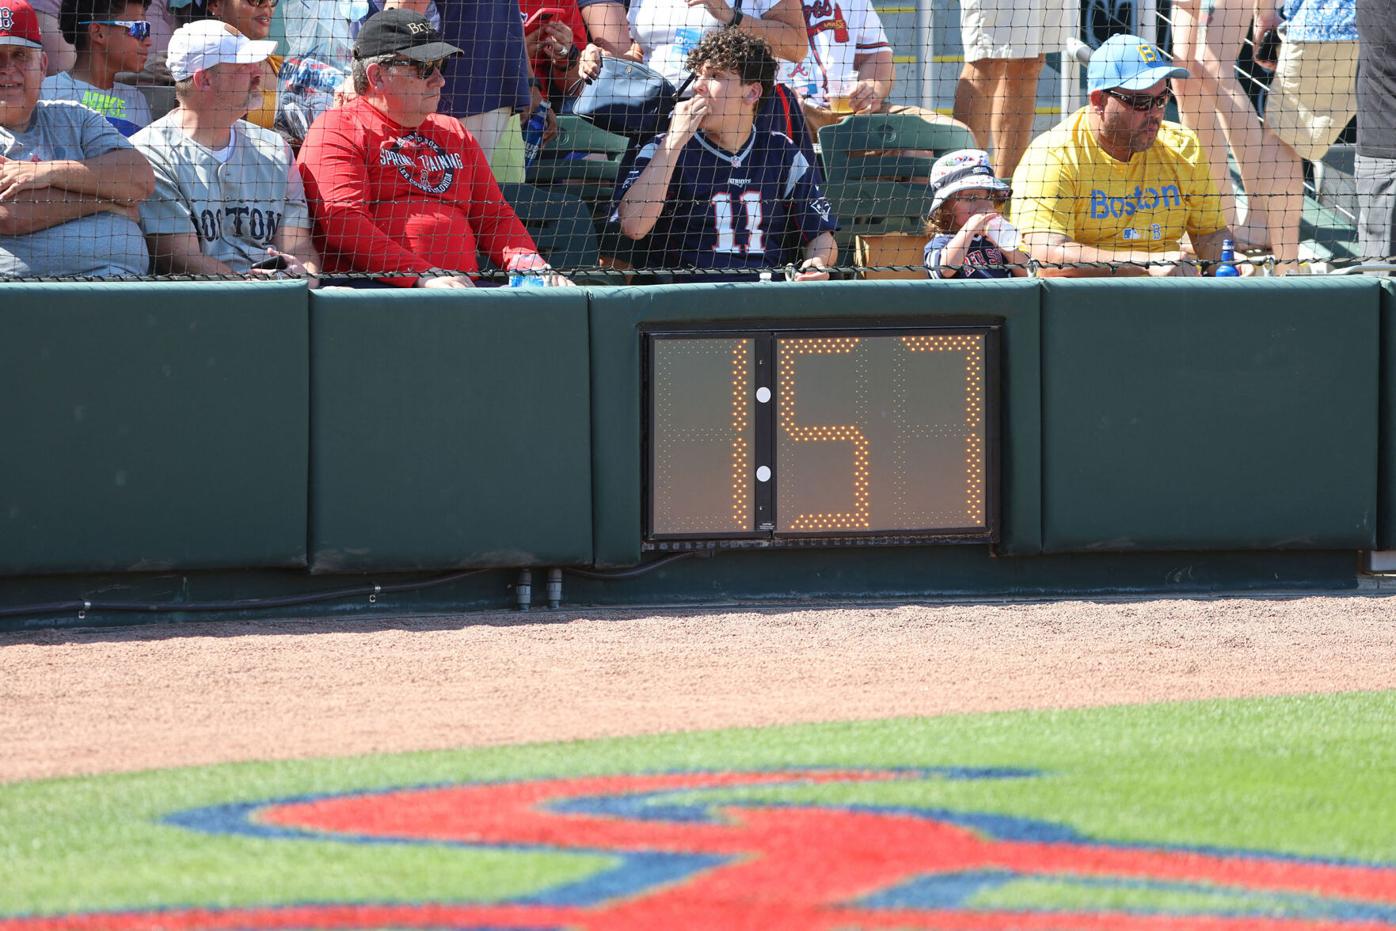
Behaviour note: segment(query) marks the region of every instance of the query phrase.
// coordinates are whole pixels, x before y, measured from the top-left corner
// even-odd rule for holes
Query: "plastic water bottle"
[[[508,286],[511,288],[534,287],[547,287],[547,280],[543,275],[524,271],[515,271],[510,274]]]
[[[1226,238],[1223,242],[1220,261],[1215,271],[1215,277],[1222,278],[1239,277],[1240,273],[1235,264],[1235,252],[1234,241]]]
[[[533,166],[540,153],[547,120],[547,113],[551,108],[550,102],[544,98],[531,115],[523,129],[524,157],[524,163],[526,168]]]

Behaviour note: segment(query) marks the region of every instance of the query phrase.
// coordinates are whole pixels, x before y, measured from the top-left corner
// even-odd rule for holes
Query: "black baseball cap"
[[[353,54],[356,59],[366,59],[382,55],[397,54],[415,61],[431,61],[462,53],[461,49],[443,41],[441,33],[422,15],[404,8],[395,8],[382,11],[369,18],[361,27],[354,46]]]

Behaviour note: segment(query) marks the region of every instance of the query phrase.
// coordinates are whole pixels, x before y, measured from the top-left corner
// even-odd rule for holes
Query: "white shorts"
[[[500,144],[501,138],[508,129],[510,119],[514,114],[510,108],[498,108],[498,109],[464,117],[460,121],[470,133],[483,152],[487,161],[492,159],[495,148]]]
[[[1356,113],[1357,42],[1286,42],[1282,44],[1275,76],[1267,98],[1265,114],[1266,126],[1303,158],[1313,161],[1320,160]]]
[[[961,33],[965,62],[972,62],[984,59],[1023,59],[1063,51],[1067,43],[1079,30],[1080,12],[1079,0],[1043,0],[1039,2],[1024,0],[961,0]]]

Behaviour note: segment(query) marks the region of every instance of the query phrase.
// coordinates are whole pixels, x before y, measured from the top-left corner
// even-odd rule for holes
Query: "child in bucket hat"
[[[1000,207],[1011,195],[1011,187],[994,175],[987,152],[964,148],[939,157],[932,167],[930,181],[931,202],[926,229],[931,238],[925,248],[924,259],[929,277],[951,279],[988,279],[1026,276],[1029,257],[1017,249],[1017,232],[1000,213]]]

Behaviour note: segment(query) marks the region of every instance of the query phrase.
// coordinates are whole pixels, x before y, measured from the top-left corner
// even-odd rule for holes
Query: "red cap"
[[[40,27],[36,15],[27,0],[0,0],[0,45],[20,45],[42,50]]]

